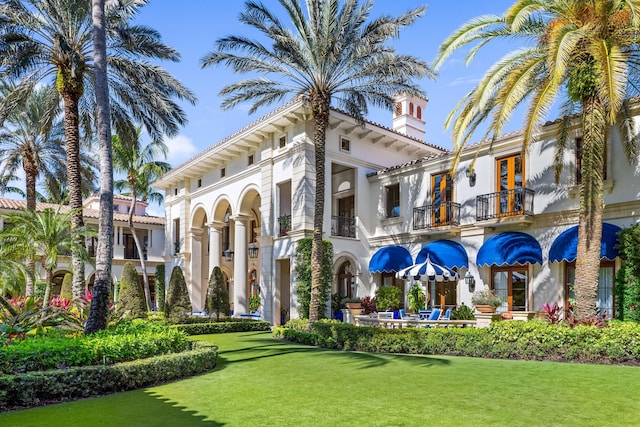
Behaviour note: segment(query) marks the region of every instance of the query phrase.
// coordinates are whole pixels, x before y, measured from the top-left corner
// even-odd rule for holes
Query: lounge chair
[[[452,312],[451,309],[447,309],[444,314],[442,318],[439,320],[450,320]]]
[[[400,319],[403,320],[419,320],[419,316],[415,314],[407,314],[405,310],[404,309],[400,309],[399,311]]]

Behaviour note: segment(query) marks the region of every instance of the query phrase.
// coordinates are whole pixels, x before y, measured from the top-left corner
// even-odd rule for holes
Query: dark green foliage
[[[44,336],[14,342],[0,350],[0,371],[7,374],[97,364],[110,364],[183,351],[188,348],[189,342],[185,334],[176,329],[149,322],[127,320],[122,322],[117,327],[101,331],[85,337]]]
[[[379,311],[386,310],[396,310],[400,308],[401,303],[402,291],[398,288],[394,286],[384,286],[377,288],[375,296],[376,306]]]
[[[166,317],[174,321],[181,321],[191,315],[192,311],[192,307],[182,269],[178,266],[173,268],[170,279],[165,310]]]
[[[72,285],[73,277],[71,273],[66,273],[63,279],[63,281],[61,287],[60,296],[69,300],[73,299]]]
[[[158,312],[164,312],[165,308],[165,268],[164,264],[160,264],[156,266],[155,275],[155,286],[156,308]]]
[[[299,313],[302,318],[309,318],[309,311],[311,299],[311,256],[312,238],[306,238],[297,242],[296,246],[296,250],[294,271],[296,283],[296,290],[299,306]],[[330,297],[330,291],[332,276],[333,254],[333,247],[331,241],[323,240],[323,256],[322,273],[320,301],[319,305],[321,308],[320,318],[324,318],[325,314],[324,310]]]
[[[270,323],[266,321],[246,319],[241,320],[243,321],[225,322],[227,321],[219,322],[203,323],[179,324],[174,326],[176,329],[189,335],[194,335],[211,334],[237,332],[262,331],[267,331],[271,329]]]
[[[117,311],[118,315],[133,318],[147,318],[147,310],[144,295],[144,291],[135,267],[133,263],[127,262],[124,266],[123,273],[120,282],[119,295],[117,305]]]
[[[472,309],[468,306],[463,303],[462,305],[452,310],[451,319],[454,320],[471,320],[476,319]]]
[[[629,320],[640,322],[640,249],[640,223],[633,226],[620,230],[618,234],[618,243],[617,248],[620,254],[620,258],[624,261],[622,267],[618,272],[616,276],[615,293],[616,291],[616,316],[621,320]]]
[[[222,313],[226,317],[230,316],[230,309],[229,296],[225,286],[224,279],[221,269],[217,266],[213,268],[209,281],[207,290],[206,309],[210,317],[215,313],[217,321]]]
[[[611,322],[607,327],[579,326],[572,328],[565,324],[555,325],[537,320],[525,322],[514,321],[506,322],[494,322],[488,329],[464,328],[418,328],[386,329],[371,327],[360,327],[335,321],[324,320],[313,324],[310,332],[300,328],[273,327],[274,336],[297,342],[330,348],[383,353],[438,354],[477,357],[533,360],[572,361],[588,363],[626,363],[636,365],[640,362],[640,325],[630,322]]]
[[[213,369],[217,361],[217,348],[203,342],[192,342],[192,350],[179,353],[162,355],[145,359],[111,365],[88,366],[12,375],[0,375],[0,409],[5,410],[10,408],[35,406],[44,401],[63,401],[134,389],[195,375]]]

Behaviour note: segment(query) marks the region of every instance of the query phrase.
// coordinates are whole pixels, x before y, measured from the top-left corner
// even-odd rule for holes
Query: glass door
[[[526,311],[528,303],[528,271],[526,267],[505,267],[495,268],[492,269],[492,286],[496,294],[506,302],[497,311]]]
[[[453,200],[453,186],[451,173],[447,172],[447,173],[438,174],[432,176],[432,226],[448,225],[452,218],[452,208],[451,203]]]
[[[524,178],[522,156],[519,154],[497,160],[497,189],[499,193],[497,200],[497,212],[498,216],[503,216],[516,215],[523,212],[523,201],[524,194],[522,190],[524,186]]]

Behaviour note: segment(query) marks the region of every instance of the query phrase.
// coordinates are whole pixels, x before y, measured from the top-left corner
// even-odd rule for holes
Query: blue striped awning
[[[577,256],[578,234],[578,226],[573,226],[562,233],[555,239],[551,246],[549,253],[549,262],[559,262],[563,261],[572,262],[576,260]],[[618,252],[616,248],[617,240],[617,233],[622,229],[614,224],[604,223],[602,225],[601,250],[600,255],[601,259],[606,259],[611,261],[618,257]]]
[[[435,280],[436,282],[451,281],[458,279],[457,273],[449,268],[441,266],[431,262],[428,256],[424,261],[401,270],[396,275],[397,277],[403,279],[412,279],[424,281],[431,281]]]
[[[456,268],[468,268],[469,265],[467,252],[461,244],[454,241],[448,240],[438,240],[424,245],[416,257],[416,264],[422,263],[428,258],[435,264],[451,269]]]
[[[401,246],[393,245],[391,246],[383,247],[376,252],[371,259],[369,265],[369,273],[383,273],[396,272],[413,264],[412,258],[408,250]]]
[[[520,265],[537,263],[542,264],[542,251],[540,245],[536,239],[529,235],[521,232],[504,232],[495,235],[490,238],[483,244],[478,252],[476,262],[477,266],[489,266]]]

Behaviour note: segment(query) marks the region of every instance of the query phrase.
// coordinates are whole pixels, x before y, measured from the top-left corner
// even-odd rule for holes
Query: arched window
[[[419,119],[421,119],[422,114],[421,109],[421,107],[419,106],[417,106],[417,110],[416,117]]]
[[[338,292],[341,298],[351,298],[353,292],[352,285],[354,284],[351,263],[348,261],[346,261],[342,264],[341,264],[338,270]]]
[[[402,115],[402,105],[399,101],[396,105],[396,109],[395,114],[398,116]]]
[[[414,111],[414,107],[413,103],[409,103],[409,115],[413,115]]]

